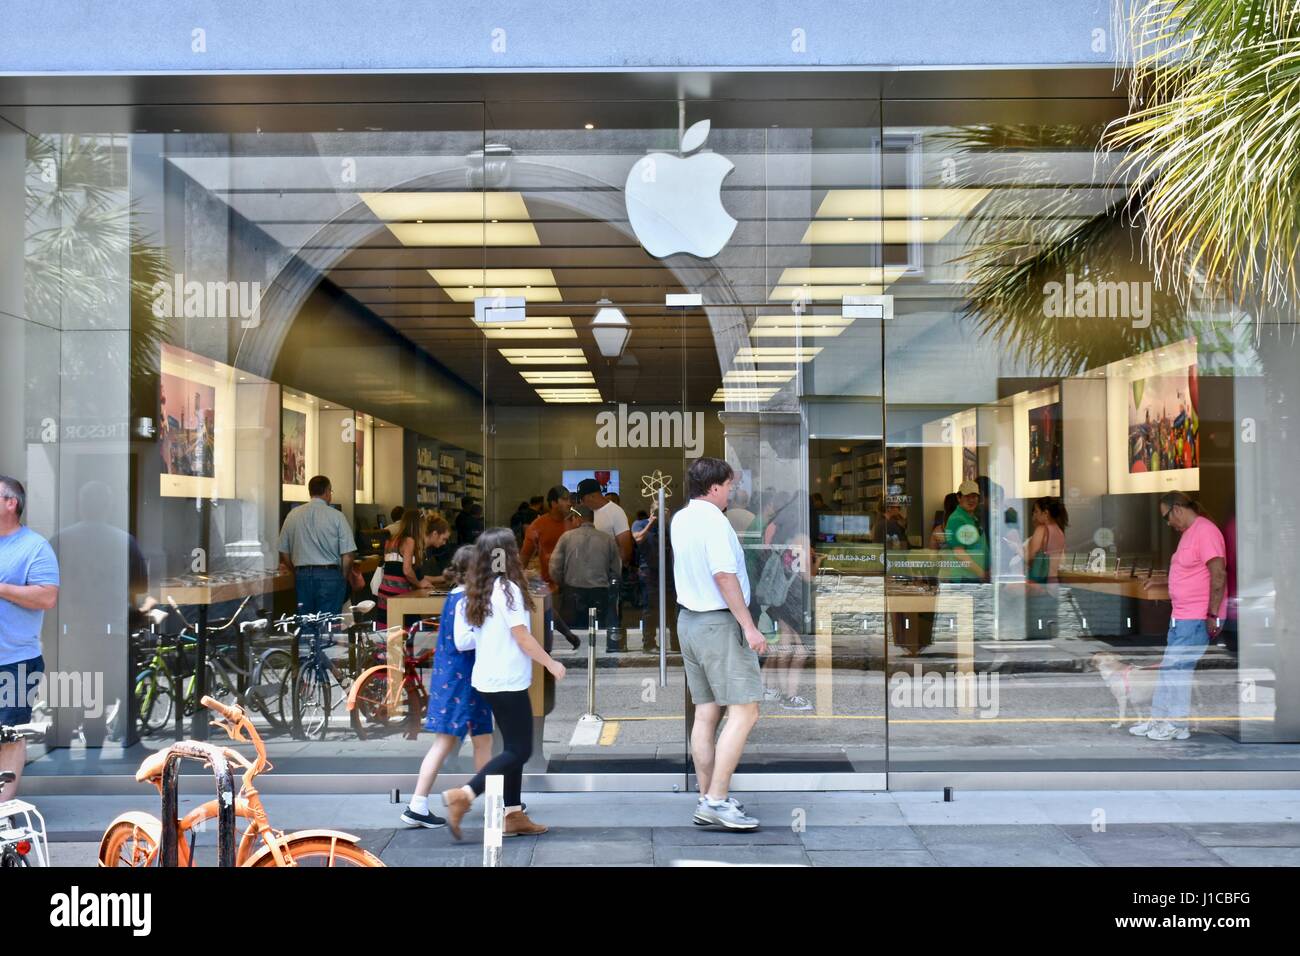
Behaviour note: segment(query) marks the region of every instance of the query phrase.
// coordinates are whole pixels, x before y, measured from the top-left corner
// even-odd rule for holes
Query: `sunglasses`
[[[1165,523],[1169,523],[1171,517],[1173,512],[1174,508],[1181,507],[1177,505],[1175,505],[1170,507],[1170,509],[1166,511],[1162,511],[1161,518]]]

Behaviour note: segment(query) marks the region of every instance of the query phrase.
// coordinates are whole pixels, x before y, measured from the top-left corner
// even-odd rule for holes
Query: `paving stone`
[[[800,835],[805,848],[810,851],[901,850],[906,851],[924,850],[924,846],[913,831],[907,826],[857,826],[853,827],[810,827]]]
[[[838,867],[926,867],[939,865],[930,852],[926,850],[847,850],[825,851],[809,850],[807,855],[813,866]]]
[[[1091,857],[1102,866],[1115,867],[1134,867],[1221,866],[1221,861],[1178,826],[1167,824],[1118,824],[1109,826],[1103,831],[1095,831],[1089,826],[1065,826],[1061,828]]]
[[[1198,823],[1183,825],[1182,829],[1201,844],[1211,847],[1225,846],[1300,847],[1300,824],[1286,823]]]
[[[659,866],[675,866],[699,864],[760,865],[793,865],[808,866],[810,861],[802,846],[773,845],[740,847],[696,845],[690,846],[655,844],[654,849],[654,865]]]
[[[686,827],[654,828],[653,841],[656,846],[750,846],[801,845],[800,836],[788,827],[762,827],[753,831],[733,831],[715,826],[696,826]]]
[[[1074,844],[1060,828],[1053,826],[986,825],[982,826],[916,826],[912,828],[925,846],[940,864],[946,866],[1096,866],[1095,861]]]
[[[1211,851],[1231,866],[1252,867],[1300,867],[1300,847],[1280,847],[1226,846],[1215,848]]]
[[[542,837],[533,852],[532,866],[586,866],[631,865],[650,866],[653,862],[653,849],[649,839],[639,841],[623,840],[578,842],[563,842],[549,841]]]

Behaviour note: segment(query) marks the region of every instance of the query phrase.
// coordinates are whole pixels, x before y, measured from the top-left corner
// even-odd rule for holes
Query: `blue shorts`
[[[23,661],[0,665],[0,725],[15,725],[31,722],[32,704],[41,676],[45,669],[42,655]]]

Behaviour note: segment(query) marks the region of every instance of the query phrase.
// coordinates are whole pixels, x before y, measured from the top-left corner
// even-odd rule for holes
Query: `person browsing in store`
[[[613,536],[617,543],[621,562],[625,565],[631,565],[634,544],[628,519],[620,504],[606,496],[602,491],[600,483],[591,477],[579,482],[575,496],[579,503],[590,509],[594,515],[594,527]]]
[[[948,518],[945,530],[946,543],[951,555],[952,566],[945,565],[945,580],[954,583],[977,583],[985,580],[988,566],[988,542],[979,524],[978,514],[981,498],[979,487],[974,481],[964,480],[957,489],[957,507]]]
[[[533,674],[533,661],[542,665],[558,681],[565,679],[565,667],[549,655],[530,631],[530,613],[533,606],[513,533],[507,528],[491,528],[479,536],[465,581],[465,598],[457,605],[454,629],[457,648],[475,647],[476,653],[470,684],[487,702],[503,739],[503,748],[464,787],[443,791],[448,826],[456,840],[462,838],[461,823],[476,797],[484,792],[487,776],[503,775],[505,811],[504,836],[546,833],[546,826],[532,822],[523,810],[521,796],[523,768],[532,755],[533,719],[529,692]]]
[[[609,596],[609,581],[619,579],[622,566],[616,542],[612,536],[594,528],[592,511],[583,504],[570,509],[579,522],[577,526],[560,537],[549,561],[549,577],[560,589],[562,607],[571,626],[581,627],[587,625],[589,608],[597,608],[599,622],[607,627],[610,619]]]
[[[286,518],[280,533],[278,545],[281,567],[292,571],[295,581],[296,598],[300,614],[339,613],[347,594],[346,580],[356,553],[356,542],[347,520],[342,513],[332,507],[332,486],[328,476],[316,475],[308,483],[309,501],[292,509]]]
[[[534,556],[538,558],[540,576],[554,597],[559,600],[559,587],[550,577],[549,564],[551,555],[560,538],[569,528],[568,520],[571,508],[571,498],[568,490],[563,484],[550,487],[545,497],[546,510],[527,527],[520,555],[521,562],[526,569]],[[564,621],[562,613],[554,617],[554,625],[569,642],[573,649],[580,647],[580,641]]]
[[[695,823],[735,830],[754,830],[760,825],[729,793],[730,783],[749,736],[758,719],[763,690],[758,656],[767,646],[749,611],[751,589],[743,552],[735,532],[723,512],[731,494],[735,471],[721,459],[702,457],[692,463],[685,478],[689,504],[674,515],[669,531],[674,557],[673,571],[678,607],[678,629],[687,681],[696,708],[690,743],[701,794],[694,815]],[[726,726],[715,740],[724,707],[727,711]]]
[[[1190,737],[1191,683],[1193,673],[1209,642],[1220,633],[1227,609],[1227,573],[1225,540],[1220,530],[1204,513],[1200,505],[1184,493],[1175,491],[1162,495],[1159,500],[1160,517],[1179,535],[1178,545],[1171,559],[1168,578],[1168,588],[1172,612],[1165,653],[1160,665],[1160,678],[1152,700],[1151,719],[1129,727],[1130,733],[1158,741],[1185,740]],[[1144,591],[1159,586],[1149,579],[1144,583]]]

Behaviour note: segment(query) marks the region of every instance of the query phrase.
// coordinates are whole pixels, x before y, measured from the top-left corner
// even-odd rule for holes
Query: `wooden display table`
[[[423,589],[388,598],[389,622],[403,620],[408,616],[430,617],[440,615],[447,597],[448,591],[434,589]],[[530,632],[545,647],[546,616],[551,604],[551,595],[547,592],[532,591],[533,605],[530,621]],[[545,713],[544,704],[545,682],[550,679],[544,668],[534,661],[532,682],[529,693],[534,717],[540,717]]]

